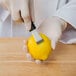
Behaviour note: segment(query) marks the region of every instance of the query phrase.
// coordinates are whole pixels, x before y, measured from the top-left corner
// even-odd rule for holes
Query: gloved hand
[[[47,36],[48,36],[51,41],[51,45],[54,50],[56,46],[56,44],[60,38],[62,34],[62,32],[66,29],[67,25],[67,24],[68,23],[63,20],[57,17],[51,17],[53,18],[49,18],[43,21],[43,22],[38,29],[38,31],[43,33]],[[24,46],[24,50],[26,50],[27,55],[26,53],[28,59],[30,60],[34,60],[33,59],[29,53],[27,49],[27,46]],[[36,63],[41,63],[41,61],[39,60],[35,60]],[[25,41],[24,42],[25,44]]]
[[[23,22],[24,20],[25,25],[28,25],[26,27],[28,31],[31,27],[31,23],[29,11],[29,0],[0,0],[0,5],[9,11],[10,11],[12,18],[15,22]]]
[[[62,33],[66,28],[67,26],[67,22],[64,21],[64,20],[57,17],[52,16],[54,17],[50,18],[49,18],[43,21],[43,22],[40,26],[38,30],[46,35],[50,38],[52,47],[54,50],[56,46],[56,44],[61,37]]]

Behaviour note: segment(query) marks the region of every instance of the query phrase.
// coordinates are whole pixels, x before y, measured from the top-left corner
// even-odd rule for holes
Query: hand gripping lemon
[[[31,36],[28,40],[27,44],[28,50],[32,57],[37,60],[46,60],[49,56],[52,51],[51,47],[51,43],[50,39],[46,36],[44,34],[40,33],[40,37],[41,36],[43,40],[44,41],[39,44],[37,44],[33,36]]]

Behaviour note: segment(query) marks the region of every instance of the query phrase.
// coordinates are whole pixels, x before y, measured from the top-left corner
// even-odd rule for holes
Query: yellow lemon
[[[51,43],[50,39],[46,36],[44,34],[40,33],[40,37],[41,36],[43,40],[44,41],[39,44],[36,43],[34,37],[32,35],[28,40],[28,44],[27,42],[28,50],[29,52],[34,59],[41,60],[46,60],[52,51],[51,47]]]

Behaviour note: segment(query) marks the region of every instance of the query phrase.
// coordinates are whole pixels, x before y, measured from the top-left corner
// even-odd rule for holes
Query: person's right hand
[[[31,26],[31,23],[29,11],[29,0],[0,0],[0,5],[9,11],[10,11],[12,18],[15,22],[24,22],[25,24],[26,29],[29,30],[30,30]]]

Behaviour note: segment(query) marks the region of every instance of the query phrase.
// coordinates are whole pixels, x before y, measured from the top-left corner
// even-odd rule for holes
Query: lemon
[[[52,51],[51,48],[51,43],[50,39],[46,36],[44,34],[40,33],[40,37],[41,36],[43,40],[44,41],[38,44],[36,42],[33,36],[32,36],[28,39],[28,43],[27,44],[28,50],[31,55],[34,59],[41,60],[46,60]]]

